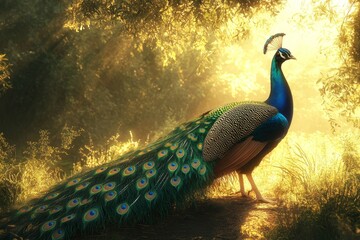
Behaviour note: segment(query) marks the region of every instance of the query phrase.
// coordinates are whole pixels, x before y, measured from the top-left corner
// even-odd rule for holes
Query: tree
[[[338,37],[338,46],[340,47],[339,56],[339,61],[341,61],[341,66],[318,81],[322,83],[322,86],[320,92],[324,98],[326,110],[328,111],[330,118],[330,122],[334,128],[339,125],[340,120],[336,121],[339,115],[352,123],[355,127],[360,128],[360,0],[353,1],[353,2],[348,14],[343,21],[340,34]]]
[[[267,8],[274,15],[280,0],[267,1],[235,0],[220,1],[176,0],[165,1],[157,0],[145,1],[139,0],[133,1],[83,0],[50,2],[45,0],[4,0],[0,12],[1,28],[0,49],[3,49],[12,64],[12,89],[0,97],[0,112],[7,112],[0,120],[0,127],[11,141],[19,145],[36,136],[39,129],[50,129],[56,136],[65,125],[84,130],[95,142],[101,142],[116,132],[134,130],[134,135],[144,138],[153,131],[156,136],[170,117],[175,123],[195,114],[200,104],[213,98],[219,97],[218,93],[205,97],[205,93],[211,92],[214,87],[213,73],[220,44],[226,41],[231,43],[247,36],[248,19],[260,9]],[[229,23],[234,24],[236,30],[230,35],[225,33],[221,27]]]

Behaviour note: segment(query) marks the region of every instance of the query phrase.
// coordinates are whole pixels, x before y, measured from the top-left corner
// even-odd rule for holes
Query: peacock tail
[[[35,200],[27,206],[21,208],[12,214],[9,224],[16,226],[10,231],[26,239],[42,239],[47,240],[70,239],[76,233],[89,233],[110,223],[119,224],[127,224],[153,221],[156,216],[165,215],[174,204],[181,203],[193,196],[194,192],[202,189],[211,183],[214,178],[213,169],[214,162],[205,162],[202,154],[205,137],[219,116],[240,103],[234,103],[220,108],[199,117],[176,128],[165,137],[142,149],[134,151],[112,162],[105,164],[87,172],[79,174],[50,190],[45,197]]]

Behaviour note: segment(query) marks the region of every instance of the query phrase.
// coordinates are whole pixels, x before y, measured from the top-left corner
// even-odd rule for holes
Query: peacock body
[[[164,137],[142,149],[127,154],[112,162],[73,177],[65,182],[56,186],[42,198],[34,200],[28,205],[15,211],[9,215],[7,225],[12,226],[6,233],[9,239],[19,236],[25,239],[69,239],[76,234],[83,233],[90,233],[95,229],[111,224],[129,224],[150,222],[158,216],[166,214],[174,204],[179,204],[192,197],[194,193],[205,188],[216,178],[235,170],[239,173],[241,189],[243,193],[242,174],[246,174],[256,194],[258,199],[263,199],[251,177],[251,173],[265,155],[273,149],[286,134],[292,120],[292,99],[289,87],[281,70],[281,64],[286,60],[293,58],[289,50],[281,48],[281,41],[284,34],[276,34],[269,39],[265,45],[264,54],[273,44],[277,50],[273,58],[271,68],[271,92],[269,98],[264,102],[239,102],[230,104],[208,112],[193,120],[179,126]]]

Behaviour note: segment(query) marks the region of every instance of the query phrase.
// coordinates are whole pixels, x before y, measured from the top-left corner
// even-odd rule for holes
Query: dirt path
[[[113,228],[109,228],[104,232],[97,235],[79,237],[75,240],[119,240],[132,239],[136,240],[141,239],[153,240],[158,239],[181,240],[189,239],[193,240],[238,239],[264,239],[263,233],[269,229],[274,220],[276,209],[275,205],[261,203],[257,203],[250,199],[243,198],[238,195],[235,195],[226,197],[197,202],[196,207],[192,207],[185,210],[176,212],[167,217],[159,223],[152,225],[138,225],[131,227]]]

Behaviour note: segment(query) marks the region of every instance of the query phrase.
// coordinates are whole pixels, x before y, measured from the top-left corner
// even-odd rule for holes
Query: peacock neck
[[[293,101],[291,91],[283,73],[281,69],[282,62],[278,61],[274,55],[272,60],[271,69],[271,91],[269,97],[266,101],[266,103],[271,105],[277,108],[281,114],[285,116],[290,124],[292,120],[293,112]]]

